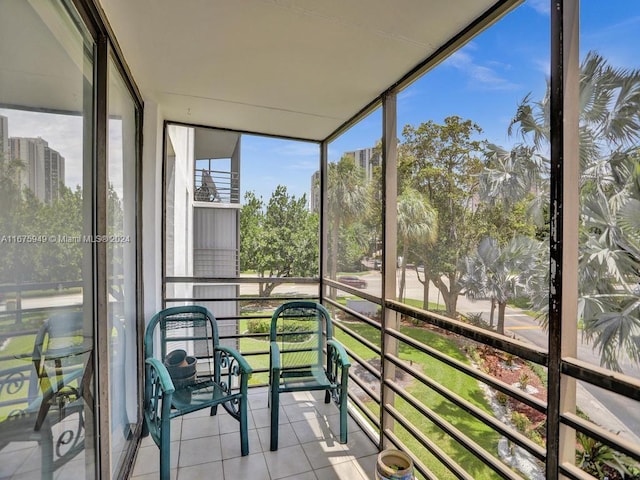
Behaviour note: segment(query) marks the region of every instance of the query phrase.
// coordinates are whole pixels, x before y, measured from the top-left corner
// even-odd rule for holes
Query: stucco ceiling
[[[448,42],[495,4],[514,5],[516,1],[478,0],[99,0],[144,99],[156,102],[166,119],[183,122],[316,140],[325,138],[413,68]]]

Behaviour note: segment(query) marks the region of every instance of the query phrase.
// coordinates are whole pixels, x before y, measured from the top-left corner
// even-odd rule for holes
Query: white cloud
[[[318,144],[296,141],[290,141],[285,144],[281,145],[274,149],[274,153],[289,157],[312,157],[319,159],[320,150]]]
[[[448,65],[461,71],[468,76],[469,82],[469,87],[482,90],[512,90],[520,88],[520,85],[512,82],[506,78],[500,75],[499,70],[506,71],[511,69],[510,65],[495,61],[487,61],[484,65],[479,63],[467,52],[467,47],[456,52],[447,59],[444,64]]]
[[[543,15],[550,15],[550,0],[528,0],[526,4],[537,12]]]
[[[534,65],[535,69],[541,72],[545,75],[545,79],[550,77],[550,60],[547,58],[535,58],[531,60],[533,65]]]

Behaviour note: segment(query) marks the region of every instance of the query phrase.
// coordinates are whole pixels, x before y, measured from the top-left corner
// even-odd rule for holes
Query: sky
[[[540,99],[544,93],[549,71],[549,0],[528,0],[397,95],[399,136],[403,125],[416,125],[429,120],[441,123],[448,115],[457,115],[475,122],[483,129],[478,138],[507,147],[516,141],[507,135],[507,128],[519,102],[529,93],[533,99]],[[312,174],[319,168],[319,147],[313,143],[288,141],[244,134],[242,141],[242,161],[241,182],[242,194],[250,189],[267,201],[278,184],[286,185],[289,193],[298,197],[309,194]],[[640,68],[640,0],[582,0],[581,5],[581,29],[580,44],[581,56],[592,50],[599,52],[615,67]],[[81,183],[82,173],[81,120],[80,116],[48,114],[0,109],[0,114],[9,117],[9,136],[42,137],[66,159],[66,185],[73,187]],[[344,152],[374,146],[381,137],[381,113],[378,109],[329,145],[329,161],[338,161]]]
[[[549,69],[550,47],[549,0],[529,0],[481,34],[399,94],[397,100],[399,137],[404,124],[416,126],[429,120],[441,123],[447,116],[456,115],[474,121],[484,130],[478,137],[508,148],[516,141],[507,135],[508,125],[522,99],[529,93],[534,100],[541,99],[545,92]],[[318,149],[315,145],[244,136],[243,141],[243,165],[242,184],[243,190],[253,190],[267,201],[271,193],[279,183],[287,186],[289,192],[298,196],[309,194],[312,174],[318,169]],[[640,0],[581,0],[581,58],[589,51],[596,50],[617,67],[640,68]],[[376,110],[329,145],[329,161],[338,161],[344,152],[374,146],[381,137],[381,110]]]

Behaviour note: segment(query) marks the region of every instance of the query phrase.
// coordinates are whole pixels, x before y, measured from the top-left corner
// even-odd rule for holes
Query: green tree
[[[263,227],[264,219],[264,204],[261,198],[257,198],[254,192],[249,191],[245,193],[244,202],[240,214],[239,222],[240,224],[240,270],[245,271],[254,269],[260,262],[258,258],[259,253],[263,251],[264,247]]]
[[[445,303],[447,316],[456,318],[457,298],[464,291],[460,281],[463,272],[460,267],[464,259],[477,244],[481,219],[473,207],[473,202],[478,193],[477,176],[482,168],[481,152],[484,143],[474,138],[481,133],[480,127],[471,121],[452,116],[445,118],[443,125],[430,121],[415,127],[408,125],[403,128],[403,141],[399,158],[399,172],[401,184],[409,186],[422,193],[437,212],[438,225],[435,243],[430,248],[427,241],[422,245],[418,254],[424,269],[425,282],[431,280],[441,293]]]
[[[58,237],[72,237],[81,235],[83,227],[82,205],[83,201],[81,188],[79,187],[74,191],[66,187],[61,187],[61,196],[50,204],[41,204],[39,209],[38,222],[41,234]],[[38,280],[43,282],[52,281],[72,281],[81,279],[81,271],[83,251],[83,247],[81,243],[64,242],[48,243],[45,247],[40,249],[38,261],[40,274]]]
[[[49,240],[61,236],[74,237],[82,234],[82,192],[79,186],[75,193],[63,185],[59,188],[60,196],[49,204],[42,202],[29,189],[22,186],[20,182],[21,171],[25,168],[23,161],[16,159],[10,161],[0,156],[0,200],[6,208],[0,209],[0,234],[8,236],[31,236],[33,241],[16,243],[5,241],[0,252],[0,283],[12,284],[21,283],[74,281],[81,278],[82,247],[80,243],[66,243]]]
[[[363,171],[355,163],[354,159],[348,155],[344,155],[339,162],[333,162],[328,164],[328,179],[327,192],[328,198],[327,213],[329,217],[329,235],[330,239],[329,274],[330,278],[336,278],[338,268],[339,243],[341,227],[349,227],[357,218],[365,216],[367,204],[367,190],[365,184]],[[332,296],[336,293],[332,290]]]
[[[466,296],[473,299],[480,298],[489,298],[498,305],[498,312],[497,332],[504,335],[505,312],[508,301],[526,293],[530,287],[530,282],[536,270],[541,252],[541,246],[539,242],[528,237],[520,236],[511,239],[506,245],[501,247],[498,241],[494,238],[486,237],[480,242],[474,254],[465,259],[465,272],[460,283],[464,286]]]
[[[406,279],[406,269],[409,250],[409,242],[412,241],[425,245],[433,244],[436,239],[438,228],[438,220],[437,213],[431,206],[426,198],[414,189],[408,187],[403,189],[401,195],[399,195],[397,209],[398,238],[401,250],[400,251],[402,259],[401,266],[401,276],[399,290],[399,297],[403,299]],[[428,296],[424,301],[428,307]]]
[[[640,298],[637,288],[640,276],[640,190],[638,182],[640,167],[640,70],[615,69],[599,55],[590,51],[581,64],[579,137],[580,141],[580,184],[579,315],[584,326],[583,333],[599,352],[602,365],[615,369],[621,369],[618,360],[621,353],[640,363]],[[547,152],[549,139],[549,91],[542,100],[534,103],[529,95],[522,99],[508,133],[518,132],[521,140],[510,152],[501,149],[501,156],[520,157],[521,165],[514,165],[509,177],[485,172],[485,179],[490,179],[484,192],[512,191],[511,200],[521,199],[526,189],[502,188],[510,183],[527,184],[523,176],[535,175],[542,179],[549,178],[548,162],[541,152]],[[532,292],[536,308],[544,314],[548,306],[547,285],[539,284],[544,292]],[[548,188],[548,183],[531,184],[533,188]],[[545,191],[539,191],[537,198],[549,198]]]
[[[314,276],[318,274],[318,218],[316,214],[310,213],[306,207],[307,202],[305,194],[300,199],[288,194],[285,186],[279,185],[273,193],[265,209],[261,199],[257,199],[253,192],[248,192],[245,196],[245,202],[240,213],[241,237],[240,263],[243,269],[255,270],[260,277],[265,278],[275,277]],[[260,296],[269,296],[278,283],[268,282],[260,285]]]

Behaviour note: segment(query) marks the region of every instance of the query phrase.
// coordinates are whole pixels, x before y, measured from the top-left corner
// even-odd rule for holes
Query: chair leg
[[[326,404],[330,403],[331,399],[331,392],[330,390],[326,390],[325,392],[325,396],[324,403]]]
[[[270,398],[271,402],[271,424],[270,431],[271,435],[270,442],[270,450],[275,452],[278,448],[278,435],[279,413],[279,393],[278,388],[272,386]]]
[[[347,423],[348,419],[347,404],[347,397],[346,392],[342,391],[340,397],[340,443],[347,443]]]
[[[241,455],[244,456],[248,455],[249,451],[248,440],[247,410],[247,400],[246,396],[241,398],[240,399],[239,404],[240,424],[241,446]]]
[[[53,464],[54,458],[53,437],[49,425],[46,425],[42,436],[41,447],[41,480],[53,480],[54,466]]]
[[[216,406],[212,406],[210,412],[210,416],[214,416],[218,413],[217,412],[218,405],[214,405]]]
[[[171,456],[170,451],[170,419],[165,418],[163,417],[161,421],[160,444],[159,446],[160,450],[160,480],[170,480],[170,460]]]

